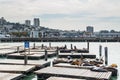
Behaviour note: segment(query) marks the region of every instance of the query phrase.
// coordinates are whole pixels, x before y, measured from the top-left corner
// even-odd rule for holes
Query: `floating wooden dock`
[[[22,52],[24,53],[17,53],[9,54],[8,53],[7,58],[12,59],[24,59],[24,57],[25,53],[27,54],[28,58],[29,59],[36,60],[43,59],[45,56],[45,52],[30,52],[30,54],[27,52]],[[48,57],[52,57],[56,55],[56,53],[52,52],[48,52],[47,56],[48,54]]]
[[[12,54],[8,54],[7,57],[9,59],[24,59],[25,53],[16,53]],[[33,59],[34,60],[35,59],[36,60],[44,58],[44,54],[29,54],[27,55],[28,59]]]
[[[17,50],[9,49],[2,49],[1,48],[0,53],[1,58],[2,56],[6,56],[8,54],[15,53],[16,51]]]
[[[75,69],[70,68],[56,67],[46,67],[48,68],[44,68],[40,70],[34,72],[37,74],[38,78],[41,78],[41,76],[47,78],[51,76],[56,76],[65,77],[76,78],[80,79],[83,78],[89,80],[93,80],[96,79],[94,80],[98,79],[103,80],[101,79],[105,80],[109,80],[111,76],[112,73],[110,72],[95,72],[88,69],[77,69],[73,68]]]
[[[54,67],[59,67],[72,68],[85,69],[91,69],[95,66],[84,66],[72,65],[69,63],[57,63],[59,64],[55,64]]]
[[[59,53],[59,58],[67,58],[69,56],[72,58],[81,58],[81,56],[85,58],[96,58],[96,55],[95,54],[87,53]]]
[[[89,53],[89,50],[85,49],[75,49],[77,50],[71,49],[60,49],[60,52],[63,53],[71,53],[73,51],[79,53]]]
[[[86,80],[84,79],[77,79],[71,78],[59,77],[51,77],[46,80]]]
[[[21,76],[22,77],[24,76],[21,74],[9,73],[0,73],[0,80],[20,80]]]
[[[19,52],[23,52],[24,50],[24,48],[20,46],[13,46],[9,47],[10,46],[5,46],[3,49],[1,46],[0,51],[0,56],[7,56],[5,55],[10,54],[18,52],[17,49],[17,47],[19,47]]]
[[[45,49],[41,49],[37,48],[39,49],[32,49],[29,51],[34,52],[45,52]],[[50,49],[48,50],[47,48],[47,52],[56,52],[56,49]]]
[[[13,73],[26,73],[30,72],[34,70],[35,66],[29,65],[10,65],[0,64],[0,72],[4,72]]]
[[[38,67],[42,67],[50,65],[50,62],[49,61],[39,60],[28,60],[27,65],[32,65]],[[17,65],[24,65],[24,60],[20,60],[16,59],[18,60],[12,59],[2,59],[1,61],[0,59],[0,64],[4,64]]]

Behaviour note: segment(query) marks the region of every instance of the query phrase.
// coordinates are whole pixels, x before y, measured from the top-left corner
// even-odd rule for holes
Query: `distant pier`
[[[87,38],[83,37],[73,38],[75,37],[66,38],[60,37],[56,37],[58,38],[0,38],[0,42],[21,42],[25,41],[38,42],[120,42],[120,38],[119,37],[113,38],[99,38],[89,37]]]

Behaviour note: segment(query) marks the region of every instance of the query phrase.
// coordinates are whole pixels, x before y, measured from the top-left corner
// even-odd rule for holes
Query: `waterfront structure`
[[[31,26],[31,21],[29,20],[25,20],[25,25],[27,26]]]
[[[37,30],[32,30],[30,33],[30,38],[39,38],[39,31]]]
[[[34,26],[36,27],[40,26],[40,22],[39,18],[34,18]]]
[[[95,35],[97,38],[113,38],[120,37],[120,32],[112,32],[104,33],[96,32]]]

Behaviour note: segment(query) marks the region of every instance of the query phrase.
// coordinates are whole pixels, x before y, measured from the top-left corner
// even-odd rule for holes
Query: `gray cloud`
[[[111,26],[119,26],[120,14],[120,1],[118,0],[0,0],[0,15],[8,19],[8,20],[15,21],[19,22],[18,21],[22,22],[26,19],[32,19],[35,17],[40,17],[42,22],[41,25],[50,27],[54,28],[56,27],[60,29],[62,29],[66,26],[71,26],[68,28],[73,29],[74,29],[75,26],[77,26],[76,30],[78,27],[82,28],[84,28],[80,26],[84,26],[85,27],[87,25],[104,26],[96,29],[104,29],[105,23],[105,21],[108,25],[111,24],[113,25]],[[113,28],[114,30],[114,27]]]

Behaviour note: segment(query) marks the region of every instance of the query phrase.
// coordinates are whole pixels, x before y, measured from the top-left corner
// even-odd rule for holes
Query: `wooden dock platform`
[[[9,59],[24,59],[24,54],[26,53],[15,53],[13,54],[8,54],[7,57]],[[27,55],[29,60],[30,59],[36,60],[44,58],[44,54],[29,54]]]
[[[15,53],[16,51],[17,50],[9,49],[0,49],[0,56],[6,56],[8,54]]]
[[[68,68],[72,68],[85,69],[91,69],[95,66],[84,66],[72,65],[69,63],[58,63],[53,66],[55,67],[61,67]]]
[[[45,49],[41,49],[37,48],[39,49],[32,49],[29,51],[34,52],[45,52]],[[46,51],[48,52],[56,52],[56,49],[50,49],[48,50]]]
[[[59,58],[67,58],[69,56],[72,58],[81,58],[81,56],[85,58],[96,58],[96,55],[95,54],[87,53],[59,53]]]
[[[60,53],[70,53],[74,51],[74,52],[81,53],[89,53],[89,50],[85,49],[75,49],[77,50],[73,49],[60,49]]]
[[[12,47],[8,46],[3,47],[5,48],[1,47],[0,48],[0,56],[7,56],[5,55],[10,54],[18,52],[17,49],[17,47],[19,47],[19,52],[23,52],[24,50],[24,48],[20,46],[11,46]]]
[[[43,59],[45,56],[45,52],[30,52],[30,54],[27,53],[29,52],[25,52],[21,53],[17,53],[9,54],[7,56],[8,59],[24,59],[24,54],[26,53],[28,57],[28,59],[36,60]],[[56,53],[52,52],[48,52],[48,57],[52,57],[56,55]]]
[[[94,80],[98,79],[103,80],[101,79],[105,80],[109,80],[111,76],[112,73],[110,72],[95,72],[88,69],[74,69],[76,68],[72,69],[74,68],[70,68],[56,67],[46,67],[48,68],[44,68],[40,70],[36,71],[35,72],[40,79],[41,76],[47,78],[53,76],[68,77],[72,78],[76,78],[80,79],[83,78],[89,80],[93,80],[96,79]]]
[[[77,79],[71,78],[59,77],[51,77],[46,80],[86,80],[84,79]]]
[[[42,67],[50,65],[50,62],[49,61],[39,60],[28,60],[27,65],[32,65],[38,67]],[[4,64],[17,65],[24,65],[24,60],[20,60],[16,59],[18,60],[14,59],[2,59],[1,61],[0,59],[0,64]]]
[[[28,65],[10,65],[0,64],[0,72],[4,72],[13,73],[27,73],[33,71],[33,70],[35,67],[36,66]]]
[[[0,80],[20,80],[21,76],[22,77],[24,76],[21,74],[9,73],[0,73]]]

